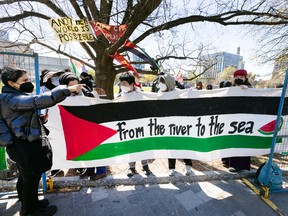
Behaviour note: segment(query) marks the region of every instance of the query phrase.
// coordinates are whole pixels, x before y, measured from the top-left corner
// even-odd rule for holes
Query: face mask
[[[51,78],[51,82],[54,86],[58,86],[59,84],[59,77],[53,77]]]
[[[164,92],[165,90],[166,92],[167,88],[166,84],[160,82],[159,85],[160,91]]]
[[[236,80],[235,78],[235,84],[237,85],[241,85],[245,82],[241,79],[237,78]]]
[[[34,85],[30,82],[24,82],[26,83],[22,83],[20,86],[20,91],[26,93],[32,93],[34,89]]]
[[[130,87],[128,86],[122,86],[120,87],[122,92],[126,93],[130,91]]]

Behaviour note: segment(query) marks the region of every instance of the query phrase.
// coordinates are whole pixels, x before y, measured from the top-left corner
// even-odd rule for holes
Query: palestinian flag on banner
[[[188,158],[205,161],[210,161],[225,157],[238,156],[255,156],[269,153],[280,99],[281,89],[269,89],[265,90],[253,89],[248,89],[244,91],[237,87],[232,87],[228,89],[218,89],[211,92],[186,90],[169,92],[162,94],[140,92],[131,93],[111,101],[81,97],[69,97],[60,105],[53,107],[50,111],[48,126],[52,138],[51,142],[55,160],[55,168],[75,168],[85,166],[111,165],[119,163],[124,163],[146,159],[161,158]],[[278,129],[279,133],[285,132],[281,124]],[[285,116],[282,121],[286,120]]]
[[[74,59],[70,58],[71,68],[72,68],[72,72],[79,77],[81,73],[82,71],[83,73],[83,66],[85,69],[84,63],[82,63]]]
[[[133,71],[135,76],[138,78],[140,78],[140,77],[137,71],[129,61],[123,56],[117,52],[113,55],[110,55],[110,57],[111,57],[117,61],[129,71]]]
[[[158,71],[160,67],[159,66],[144,50],[131,42],[132,41],[126,40],[125,44],[123,46],[123,50],[125,51],[129,51],[151,65],[154,69],[158,69]]]

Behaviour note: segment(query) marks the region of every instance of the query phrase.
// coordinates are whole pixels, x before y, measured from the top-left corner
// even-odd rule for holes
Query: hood
[[[164,80],[167,86],[167,91],[171,91],[175,90],[175,78],[169,74],[167,73],[163,74],[165,75],[160,75],[159,78],[160,80],[161,76]]]

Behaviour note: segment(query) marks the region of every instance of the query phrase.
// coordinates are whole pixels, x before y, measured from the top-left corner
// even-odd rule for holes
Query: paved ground
[[[80,190],[75,192],[59,193],[49,193],[44,196],[50,200],[50,203],[55,205],[59,208],[55,216],[89,216],[93,216],[97,215],[102,216],[157,216],[178,215],[182,216],[191,215],[216,215],[223,216],[227,215],[240,216],[250,215],[257,216],[261,216],[278,215],[245,185],[239,180],[230,180],[228,181],[219,181],[192,183],[186,183],[147,185],[141,185],[125,186],[121,185],[113,187],[85,187]],[[15,202],[18,200],[14,199],[2,200],[0,206],[0,214],[4,216],[19,215],[20,204]],[[287,198],[287,194],[282,194],[273,195],[278,204],[281,204],[282,211],[288,213]]]
[[[150,167],[154,175],[147,177],[141,173],[141,167],[137,167],[141,174],[129,179],[126,175],[127,168],[126,164],[111,167],[111,174],[107,177],[98,181],[91,181],[88,179],[80,180],[79,177],[62,177],[54,178],[54,186],[62,189],[44,195],[49,199],[51,204],[57,205],[58,209],[56,216],[63,216],[93,216],[97,215],[102,216],[141,216],[192,215],[231,215],[235,216],[264,215],[277,215],[277,213],[262,200],[248,187],[238,178],[244,177],[249,178],[252,182],[255,170],[233,174],[224,169],[211,171],[201,171],[193,169],[193,174],[187,177],[182,174],[184,171],[184,165],[178,160],[175,168],[180,172],[174,177],[168,177],[167,160],[154,160]],[[10,199],[8,195],[2,196],[0,200],[0,216],[6,216],[19,215],[20,204],[17,201],[16,197],[10,194]],[[287,203],[288,197],[288,193],[270,194],[269,199],[279,207],[283,213],[288,215],[288,207]]]

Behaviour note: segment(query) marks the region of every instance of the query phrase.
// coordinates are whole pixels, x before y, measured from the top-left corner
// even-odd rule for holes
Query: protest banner
[[[90,42],[94,41],[94,38],[90,28],[89,23],[86,19],[78,20],[74,20],[68,17],[63,17],[61,18],[53,18],[49,20],[50,27],[52,28],[58,39],[60,43],[66,43],[74,41],[81,42]]]
[[[281,89],[251,89],[243,90],[239,87],[228,88],[206,91],[185,90],[162,93],[134,92],[113,100],[97,99],[77,96],[68,98],[59,105],[52,107],[49,112],[50,114],[47,126],[50,131],[49,137],[51,142],[54,154],[54,168],[69,168],[86,167],[124,163],[146,159],[167,158],[190,158],[195,160],[208,161],[234,156],[254,156],[266,154],[270,151],[271,142],[280,99]]]

